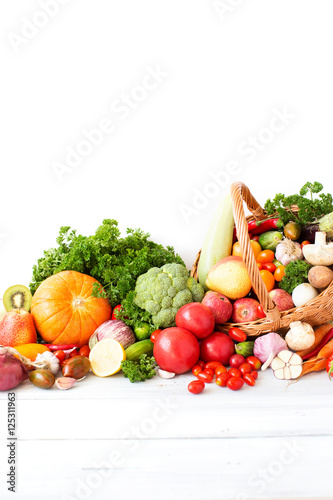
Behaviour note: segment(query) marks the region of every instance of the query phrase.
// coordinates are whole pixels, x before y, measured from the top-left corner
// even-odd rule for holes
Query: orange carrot
[[[326,359],[331,355],[333,354],[333,339],[332,339],[320,350],[317,356],[318,359]]]
[[[303,363],[301,375],[298,378],[308,373],[313,372],[325,370],[326,364],[326,359],[318,359],[313,361],[310,361],[310,360]]]
[[[310,348],[299,351],[297,351],[297,354],[303,358],[305,356],[310,353],[317,348],[325,336],[328,332],[333,326],[332,323],[326,323],[322,325],[321,325],[316,328],[314,328],[315,337],[315,341],[314,343]]]

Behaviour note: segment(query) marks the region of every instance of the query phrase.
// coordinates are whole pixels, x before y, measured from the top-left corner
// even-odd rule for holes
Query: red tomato
[[[155,343],[155,342],[157,335],[160,335],[158,334],[162,332],[162,330],[160,329],[156,329],[158,330],[154,330],[151,335],[150,338],[151,342],[154,343]]]
[[[207,368],[206,368],[201,372],[204,373],[205,373],[209,375],[213,378],[215,373],[214,370]]]
[[[222,374],[227,373],[227,368],[224,366],[222,365],[220,366],[215,369],[215,373],[216,377],[217,377]]]
[[[163,330],[156,338],[153,350],[153,355],[157,364],[161,369],[178,374],[184,373],[190,370],[198,362],[200,350],[198,339],[190,332],[183,328],[172,327]]]
[[[306,245],[311,244],[308,240],[304,240],[301,244],[301,248],[302,248]]]
[[[201,367],[203,371],[204,367],[205,369],[206,364],[205,362],[199,359],[196,364],[197,365]]]
[[[253,371],[249,373],[251,374],[250,375],[256,380],[258,377],[258,373],[257,371]]]
[[[220,361],[223,365],[227,365],[231,356],[231,355],[235,353],[235,348],[234,343],[230,337],[226,334],[221,332],[213,332],[213,333],[201,341],[200,350],[200,358],[206,362],[213,361]]]
[[[223,366],[221,362],[217,361],[211,361],[207,363],[206,362],[205,369],[208,369],[206,368],[213,370],[215,373],[216,368],[221,367],[219,366]]]
[[[228,371],[228,375],[231,377],[241,377],[241,375],[242,375],[240,370],[236,368],[230,368]]]
[[[175,320],[177,327],[186,329],[195,335],[198,339],[202,339],[207,337],[213,332],[215,324],[215,317],[212,311],[206,306],[202,304],[197,302],[193,302],[185,305],[181,307],[178,311],[176,315]]]
[[[263,263],[259,262],[257,262],[258,269],[261,270],[263,266]]]
[[[230,377],[228,373],[222,373],[216,377],[216,384],[222,387],[226,387],[228,381]]]
[[[250,238],[251,240],[259,242],[259,235],[254,235],[256,236],[253,236]]]
[[[266,316],[266,314],[263,309],[263,306],[260,304],[257,308],[257,314],[258,318],[265,318]]]
[[[259,253],[256,260],[258,260],[256,261],[263,264],[266,263],[272,263],[275,257],[274,251],[267,249]]]
[[[237,354],[235,354],[230,357],[229,362],[230,367],[235,368],[240,368],[238,367],[244,363],[245,363],[245,358],[243,355]]]
[[[258,370],[261,368],[262,364],[260,360],[255,356],[250,356],[246,358],[246,362],[250,364],[252,366],[253,370]]]
[[[242,342],[247,340],[247,336],[245,332],[239,328],[235,327],[228,329],[228,333],[229,337],[237,342]]]
[[[202,381],[206,383],[211,383],[213,379],[213,376],[203,371],[201,373],[200,371],[197,375],[198,380]]]
[[[67,359],[70,359],[71,358],[79,355],[79,353],[76,349],[74,350],[69,354]]]
[[[197,394],[201,393],[204,389],[205,387],[205,383],[199,380],[193,380],[195,381],[191,381],[188,385],[188,390],[193,394]]]
[[[60,364],[64,361],[66,356],[64,352],[65,351],[59,350],[55,351],[53,353],[58,359],[60,363]]]
[[[243,387],[244,383],[243,379],[240,377],[232,377],[227,380],[227,387],[230,389],[235,391],[240,389]]]
[[[115,306],[112,312],[111,319],[113,320],[117,319],[117,315],[121,308],[121,304],[120,304],[116,306]]]
[[[243,377],[244,382],[248,385],[250,386],[254,386],[255,384],[255,379],[250,373],[246,373]]]
[[[330,378],[333,371],[333,355],[331,355],[327,358],[326,365],[326,370]]]
[[[276,269],[277,268],[275,264],[271,262],[267,263],[263,263],[262,268],[260,269],[270,271],[272,273],[274,273]]]
[[[79,350],[79,355],[84,356],[88,358],[89,358],[90,349],[88,345],[84,345],[86,346],[82,346]]]
[[[193,365],[192,371],[191,369],[193,375],[196,376],[197,376],[197,374],[203,371],[201,366],[197,365],[195,365],[194,367]]]
[[[252,373],[250,372],[253,371],[253,368],[251,364],[246,362],[244,362],[239,368],[240,372],[244,375],[248,373]]]

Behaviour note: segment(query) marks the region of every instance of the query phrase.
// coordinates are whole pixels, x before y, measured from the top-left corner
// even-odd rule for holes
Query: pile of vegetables
[[[184,262],[171,246],[165,247],[150,240],[150,235],[139,229],[128,229],[126,237],[121,237],[116,220],[105,219],[92,237],[79,235],[68,227],[61,227],[56,247],[45,251],[34,267],[30,290],[18,284],[5,292],[6,302],[0,325],[0,390],[8,390],[27,380],[38,388],[68,390],[92,372],[97,377],[108,377],[120,372],[132,383],[148,380],[157,375],[166,380],[191,371],[195,379],[188,384],[189,393],[200,394],[205,388],[205,384],[215,381],[216,385],[234,390],[256,385],[259,371],[271,368],[277,378],[283,380],[297,380],[305,374],[326,369],[330,377],[333,370],[333,326],[330,322],[314,328],[306,322],[294,321],[285,335],[274,331],[249,341],[240,323],[264,318],[266,314],[253,292],[235,232],[231,198],[228,194],[217,209],[203,244],[198,267],[198,280],[190,276]],[[323,187],[319,182],[308,182],[293,196],[278,194],[265,204],[268,219],[248,222],[251,247],[263,281],[273,301],[281,311],[305,305],[331,284],[333,277],[333,243],[327,242],[333,235],[333,201],[331,195],[322,193]],[[239,323],[222,333],[216,326],[228,322]],[[296,203],[299,208],[297,215],[291,210]],[[15,314],[23,309],[25,314]]]

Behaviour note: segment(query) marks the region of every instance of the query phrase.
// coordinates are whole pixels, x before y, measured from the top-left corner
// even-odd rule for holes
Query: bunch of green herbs
[[[131,383],[138,381],[144,381],[151,378],[156,375],[157,364],[154,357],[152,355],[151,357],[146,354],[140,354],[138,361],[132,361],[126,360],[121,362],[121,368],[124,376],[129,379]]]

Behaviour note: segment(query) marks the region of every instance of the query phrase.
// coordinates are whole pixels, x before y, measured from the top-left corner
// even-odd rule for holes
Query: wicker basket
[[[313,326],[322,324],[333,319],[333,282],[321,293],[314,299],[308,302],[303,306],[280,312],[273,302],[267,291],[264,283],[260,275],[258,267],[251,247],[247,224],[250,220],[261,220],[267,217],[265,212],[252,195],[247,186],[242,183],[238,182],[231,185],[231,193],[236,230],[244,261],[246,265],[253,289],[266,314],[265,318],[253,322],[239,323],[226,323],[217,326],[217,330],[225,332],[233,326],[240,326],[250,337],[255,336],[273,331],[278,331],[282,334],[287,332],[290,323],[298,320],[307,322]],[[199,252],[192,268],[191,275],[197,278],[197,271],[200,254]],[[243,202],[244,201],[252,215],[245,217]],[[298,213],[298,207],[295,206],[291,208],[294,213]]]

